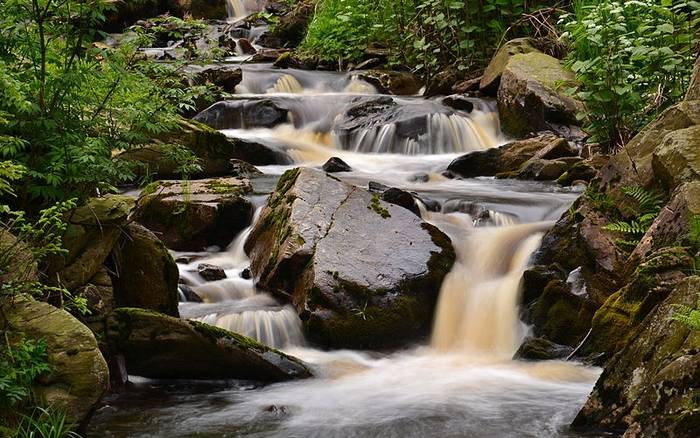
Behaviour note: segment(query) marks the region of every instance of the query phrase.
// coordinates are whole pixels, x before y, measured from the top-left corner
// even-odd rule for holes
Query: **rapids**
[[[181,280],[204,299],[204,303],[180,302],[181,315],[242,333],[303,359],[313,367],[315,379],[263,386],[254,382],[232,381],[195,382],[185,381],[157,381],[131,376],[132,386],[123,392],[109,396],[87,427],[88,437],[209,437],[232,436],[273,437],[505,437],[578,436],[566,428],[598,378],[599,369],[562,361],[528,362],[511,360],[528,329],[518,318],[519,281],[544,233],[578,195],[553,184],[488,178],[448,179],[440,173],[460,153],[494,147],[504,143],[493,102],[475,100],[473,112],[451,110],[437,99],[382,96],[393,101],[394,118],[343,134],[336,125],[356,100],[377,98],[375,88],[350,74],[271,69],[268,65],[244,65],[238,100],[275,99],[289,109],[289,121],[271,128],[231,126],[221,131],[232,137],[252,139],[288,152],[295,161],[294,165],[258,167],[267,175],[260,180],[269,187],[284,170],[296,166],[318,166],[331,156],[342,157],[354,171],[335,175],[364,188],[371,181],[416,192],[443,205],[441,213],[422,210],[423,219],[441,228],[452,240],[458,259],[442,285],[431,339],[395,352],[321,351],[305,344],[300,321],[293,309],[256,288],[252,280],[240,277],[249,261],[242,247],[251,229],[244,230],[226,249],[213,248],[205,253],[177,253]],[[224,267],[227,279],[206,283],[197,273],[197,264],[204,262]],[[426,132],[410,137],[399,137],[402,121],[425,120]],[[487,211],[490,220],[484,222],[461,211],[464,204],[476,203]],[[231,17],[246,15],[248,2],[227,0]],[[258,215],[266,199],[258,198]]]

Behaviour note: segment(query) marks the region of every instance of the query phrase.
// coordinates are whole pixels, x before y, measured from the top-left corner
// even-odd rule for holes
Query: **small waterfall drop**
[[[460,237],[447,230],[451,234],[457,257],[454,267],[443,282],[436,312],[431,346],[442,351],[458,351],[470,354],[488,354],[505,360],[510,359],[525,335],[525,326],[519,321],[517,304],[520,280],[532,253],[538,248],[543,231],[550,226],[550,222],[478,228],[463,232]],[[438,226],[445,220],[434,214],[431,218]]]
[[[262,10],[265,6],[267,0],[226,0],[226,8],[229,21],[234,21],[245,17],[255,12]]]
[[[256,290],[252,279],[241,278],[241,271],[251,264],[244,250],[245,242],[252,229],[251,225],[238,235],[224,252],[215,253],[186,265],[180,265],[181,281],[186,281],[194,292],[202,299],[203,303],[186,302],[180,304],[180,314],[184,318],[197,320],[248,336],[274,348],[304,345],[304,339],[299,318],[295,310],[289,305],[281,305],[269,294]],[[196,266],[201,262],[223,267],[228,277],[221,280],[205,282],[196,272]],[[263,208],[258,208],[254,216],[253,224]]]

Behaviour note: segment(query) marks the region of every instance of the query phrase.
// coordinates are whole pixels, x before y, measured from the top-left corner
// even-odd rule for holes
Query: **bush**
[[[427,79],[445,67],[454,66],[461,71],[482,67],[487,63],[492,53],[509,30],[516,36],[524,31],[525,24],[510,25],[525,12],[538,8],[537,2],[517,0],[328,0],[320,0],[306,37],[301,46],[303,50],[326,61],[337,61],[356,62],[366,58],[365,49],[370,45],[383,46],[388,50],[391,63],[411,66]]]
[[[179,111],[189,108],[196,97],[181,87],[171,87],[175,81],[172,69],[142,61],[136,49],[140,43],[138,39],[115,50],[92,44],[99,35],[95,29],[101,22],[113,3],[107,0],[0,0],[3,13],[0,19],[0,156],[24,169],[22,183],[17,189],[16,206],[23,208],[73,197],[83,198],[112,190],[114,185],[134,179],[133,165],[119,160],[116,151],[148,147],[155,136],[175,128],[180,118]],[[179,145],[162,145],[165,149],[178,158],[185,173],[196,167],[193,155]]]
[[[586,112],[580,115],[591,142],[599,143],[611,150],[624,144],[662,110],[683,97],[694,59],[697,54],[699,2],[690,2],[641,0],[629,1],[592,1],[577,0],[574,4],[574,13],[563,16],[561,21],[565,30],[563,37],[569,41],[571,48],[567,61],[576,74],[581,87],[570,91],[586,104]]]

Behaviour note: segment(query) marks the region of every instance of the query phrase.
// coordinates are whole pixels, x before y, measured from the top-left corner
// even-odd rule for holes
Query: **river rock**
[[[232,177],[243,178],[248,178],[263,175],[263,172],[251,164],[242,160],[236,159],[231,159],[230,162],[231,168],[230,172]]]
[[[700,100],[700,55],[695,62],[693,71],[690,82],[685,99],[687,101]]]
[[[231,100],[218,102],[208,108],[197,115],[194,120],[201,122],[215,129],[230,129],[263,127],[270,128],[288,122],[288,110],[282,106],[277,101],[270,99],[242,99],[238,100]]]
[[[585,337],[589,330],[596,307],[588,296],[580,296],[573,293],[569,284],[556,279],[549,282],[533,308],[532,315],[535,335],[539,336],[556,343],[572,347],[576,347]]]
[[[559,179],[558,178],[566,172],[569,166],[566,162],[559,160],[548,160],[537,158],[532,158],[523,164],[522,168],[517,173],[516,178],[525,180],[548,181]]]
[[[235,93],[236,86],[242,81],[242,70],[238,67],[226,65],[209,65],[205,66],[189,65],[183,70],[186,74],[186,81],[188,86],[193,86],[210,84],[219,87],[224,91],[228,93]]]
[[[140,209],[137,219],[140,223],[158,235],[168,248],[180,251],[200,251],[212,245],[224,247],[230,243],[236,235],[250,223],[255,208],[246,196],[252,189],[248,180],[232,178],[214,178],[201,180],[187,181],[166,180],[154,182],[144,189],[139,203]]]
[[[410,193],[404,190],[397,188],[392,187],[384,191],[381,196],[382,200],[389,203],[400,206],[410,211],[420,217],[420,212],[418,207],[416,204],[414,196]]]
[[[550,133],[544,133],[532,138],[515,141],[499,147],[469,153],[453,160],[447,168],[448,171],[461,177],[468,178],[480,176],[493,176],[499,173],[518,171],[525,162],[534,157],[545,159],[559,158],[568,154],[575,154],[568,142],[562,138]]]
[[[245,336],[199,322],[189,321],[135,308],[122,308],[114,311],[108,321],[107,337],[112,351],[124,355],[129,374],[155,378],[206,379],[246,379],[271,382],[310,377],[312,373],[301,361],[257,342]]]
[[[688,437],[696,435],[700,421],[700,414],[693,407],[697,404],[698,390],[697,383],[700,379],[700,331],[695,331],[671,319],[676,305],[697,306],[697,292],[700,288],[700,277],[692,276],[681,281],[655,309],[642,319],[630,335],[631,340],[610,362],[605,368],[586,403],[574,420],[573,426],[580,429],[606,429],[620,432],[625,431],[625,436],[635,437],[650,436],[669,436]]]
[[[267,39],[275,39],[283,42],[285,47],[289,47],[293,48],[299,45],[306,35],[307,27],[313,17],[316,6],[316,1],[310,0],[304,0],[298,2],[288,11],[280,16],[278,21],[268,31]]]
[[[556,344],[544,338],[527,338],[515,353],[514,359],[535,360],[539,361],[544,360],[565,359],[573,352],[573,348],[566,346]]]
[[[359,71],[357,77],[369,83],[375,87],[379,93],[397,95],[414,95],[418,94],[423,84],[417,77],[409,72],[404,72],[385,70],[374,70]]]
[[[197,270],[199,275],[203,278],[208,281],[214,281],[221,280],[227,278],[225,271],[221,267],[209,264],[203,263],[197,266]]]
[[[332,157],[321,167],[324,171],[329,173],[346,172],[351,172],[352,168],[346,162],[341,159],[337,157]]]
[[[550,129],[556,129],[556,125],[577,125],[576,115],[582,108],[580,103],[565,94],[562,90],[573,85],[575,81],[574,74],[563,67],[560,61],[548,55],[537,52],[512,55],[503,70],[497,95],[499,114],[503,131],[509,136],[524,136],[530,133]]]
[[[137,307],[151,310],[178,317],[178,281],[179,275],[177,266],[164,244],[151,232],[142,226],[132,222],[124,227],[125,234],[115,247],[112,253],[113,264],[111,272],[116,305],[120,307]]]
[[[502,74],[511,58],[517,54],[521,54],[535,52],[540,52],[535,46],[535,40],[531,38],[519,38],[508,41],[501,46],[489,63],[479,83],[479,88],[484,94],[495,96],[499,86]]]
[[[340,181],[317,170],[302,168],[288,171],[283,175],[255,225],[245,247],[251,259],[251,270],[260,287],[292,302],[304,323],[308,338],[327,347],[381,348],[400,345],[428,332],[441,281],[454,262],[454,252],[448,238],[441,232],[403,208],[386,203],[365,190]]]
[[[4,302],[0,307],[0,319],[5,327],[8,322],[17,332],[7,332],[10,338],[21,335],[32,340],[42,339],[46,342],[50,372],[38,378],[37,383],[33,388],[38,398],[46,401],[48,405],[65,411],[69,422],[79,423],[84,420],[108,388],[109,374],[107,365],[99,349],[95,338],[90,330],[67,312],[43,302],[34,301],[27,298],[17,298],[12,303]]]

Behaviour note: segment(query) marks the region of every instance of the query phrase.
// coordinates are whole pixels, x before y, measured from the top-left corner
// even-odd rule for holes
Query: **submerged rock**
[[[229,129],[262,127],[271,128],[284,123],[288,122],[288,110],[280,105],[277,101],[270,99],[242,99],[240,100],[231,100],[218,102],[203,111],[196,116],[194,120],[201,122],[215,129]]]
[[[448,238],[441,232],[404,209],[381,201],[378,196],[343,182],[316,170],[302,168],[288,171],[283,175],[251,233],[245,247],[251,259],[251,270],[260,287],[292,302],[302,319],[309,338],[327,347],[380,348],[401,345],[428,332],[440,284],[454,261],[454,252]]]
[[[351,172],[352,168],[346,162],[341,159],[337,157],[331,157],[321,168],[326,172],[332,173],[343,172]]]
[[[8,323],[15,331],[6,332],[10,339],[21,335],[34,340],[42,339],[46,342],[50,372],[38,378],[33,388],[37,397],[53,407],[65,411],[69,422],[79,423],[84,420],[108,388],[109,372],[107,365],[98,347],[96,339],[90,330],[67,312],[45,303],[24,298],[20,298],[11,303],[4,301],[0,307],[0,319],[4,328]]]
[[[132,223],[124,227],[125,235],[115,247],[112,254],[113,261],[112,276],[116,305],[122,307],[126,306],[147,309],[178,317],[178,269],[176,264],[166,247],[152,232],[140,225]]]
[[[523,136],[533,132],[556,128],[557,125],[577,125],[576,114],[581,108],[581,104],[564,93],[563,89],[575,83],[574,73],[564,68],[559,60],[539,52],[531,52],[512,56],[507,63],[502,73],[497,98],[502,128],[507,135]]]
[[[215,281],[227,278],[226,274],[221,267],[209,264],[204,263],[197,265],[197,271],[199,275],[203,278],[208,281]]]
[[[573,348],[567,346],[556,344],[544,338],[527,338],[522,344],[516,352],[513,359],[538,360],[544,360],[565,359],[573,352]]]
[[[312,373],[301,361],[257,342],[242,335],[202,323],[175,318],[140,309],[122,308],[114,311],[108,321],[107,336],[111,351],[124,355],[128,372],[140,376],[156,378],[217,379],[247,379],[271,382],[310,377]]]
[[[236,235],[250,223],[255,208],[246,196],[252,190],[248,180],[232,178],[215,178],[190,181],[157,181],[146,187],[139,202],[140,208],[137,220],[152,231],[158,234],[168,248],[181,251],[200,251],[212,245],[224,247],[230,243]]]

